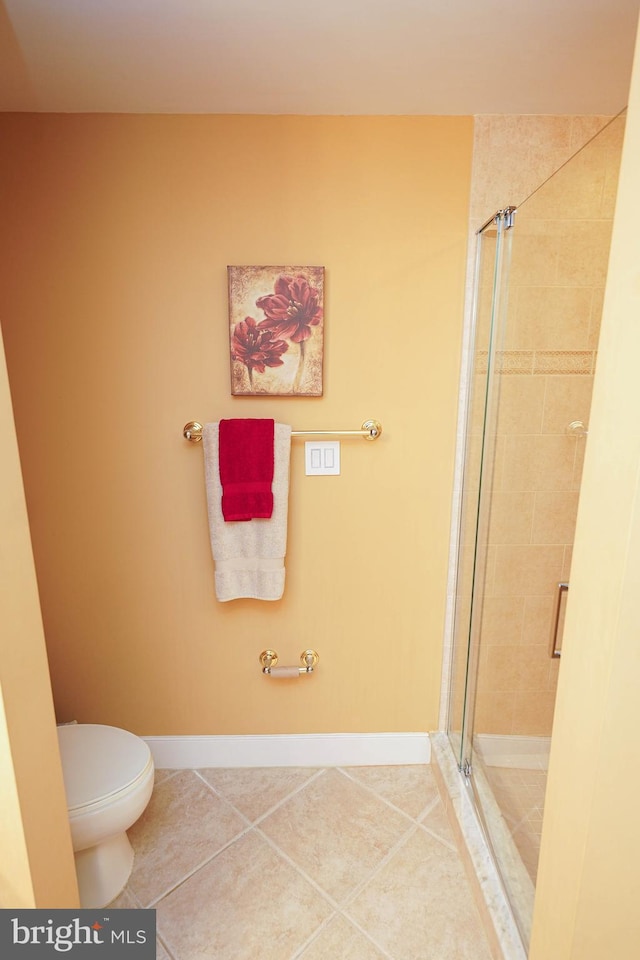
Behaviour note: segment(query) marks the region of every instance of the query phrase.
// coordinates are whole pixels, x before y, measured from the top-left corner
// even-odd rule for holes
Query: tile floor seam
[[[160,779],[157,778],[156,774],[163,771],[155,771],[154,778],[154,785],[153,789],[165,783],[174,778],[184,770],[182,769],[175,769],[168,772],[166,776],[161,777]]]
[[[202,869],[210,863],[222,853],[253,830],[253,825],[249,824],[247,827],[228,841],[211,855],[201,862],[188,873],[182,877],[158,896],[152,899],[147,907],[154,908],[160,901],[174,892]]]
[[[106,905],[105,909],[109,909],[113,903],[117,901],[125,892],[134,902],[134,909],[145,909],[139,897],[135,895],[131,889],[127,884],[120,892],[111,902],[112,903]],[[116,909],[123,909],[121,908],[113,908]]]
[[[252,833],[257,837],[265,841],[273,854],[280,859],[304,881],[308,883],[319,896],[321,900],[325,901],[330,910],[329,917],[334,917],[338,915],[337,905],[331,902],[328,895],[294,863],[273,843],[258,829],[251,827],[244,836]],[[277,915],[266,915],[268,925],[274,926],[278,930]],[[171,960],[183,960],[183,956],[176,948],[171,956]],[[240,839],[236,838],[233,842],[227,845],[227,849]],[[320,921],[319,929],[324,925],[325,921]],[[224,953],[225,960],[233,960]],[[308,942],[312,942],[313,934],[312,934]],[[194,960],[190,954],[188,960]],[[260,960],[259,956],[254,960]]]
[[[359,923],[348,911],[357,896],[366,889],[367,884],[362,884],[362,888],[346,901],[339,911],[343,917],[355,927],[372,943],[382,952],[387,960],[456,960],[451,956],[443,957],[439,955],[430,954],[428,958],[421,952],[419,957],[414,955],[410,957],[405,954],[400,956],[395,953],[395,947],[386,948],[380,945],[366,928],[362,927]],[[480,930],[484,929],[479,907],[470,889],[468,889],[470,907]],[[450,850],[454,855],[464,877],[464,868],[461,862],[461,854],[456,847]],[[409,843],[410,837],[420,832],[421,825],[417,824],[414,830],[409,832],[405,839],[405,845]],[[401,848],[403,842],[399,842],[394,852],[390,852],[386,862],[391,862],[393,854]],[[487,943],[487,959],[493,956]],[[375,875],[384,868],[385,864],[381,864]],[[372,876],[368,882],[373,881],[376,877]],[[424,828],[423,832],[429,833]]]
[[[388,951],[377,942],[365,928],[345,914],[342,910],[338,909],[327,918],[314,933],[288,960],[304,960],[304,954],[320,937],[323,933],[336,918],[340,917],[351,927],[355,929],[370,943],[376,948],[386,960],[395,960]]]
[[[339,911],[340,907],[338,902],[323,888],[301,867],[266,834],[259,828],[259,827],[255,827],[256,832],[263,838],[276,854],[284,860],[302,876],[304,880],[310,884],[329,904],[334,911]]]
[[[420,825],[413,823],[388,851],[374,868],[366,879],[361,880],[351,892],[338,904],[338,908],[341,912],[347,910],[351,903],[390,861],[400,848],[407,843],[412,835],[418,832]]]
[[[328,768],[320,768],[302,784],[295,788],[283,798],[254,820],[252,820],[237,807],[218,789],[211,784],[199,773],[199,769],[207,769],[206,767],[193,770],[200,778],[215,794],[219,798],[230,804],[243,818],[247,822],[252,826],[256,826],[266,818],[276,811],[279,807],[319,778],[326,773]],[[232,768],[219,768],[222,769],[234,769]]]
[[[339,911],[344,920],[360,932],[382,955],[387,960],[399,960],[391,954],[371,935],[369,931],[343,911]],[[409,960],[409,958],[402,958],[402,960]]]
[[[321,768],[303,784],[293,790],[282,799],[254,820],[252,825],[256,826],[263,822],[266,818],[270,816],[285,803],[304,790],[314,782],[327,773],[327,768]]]
[[[433,798],[431,802],[425,806],[419,815],[416,819],[416,822],[423,823],[425,818],[429,815],[438,804],[442,804],[441,798],[438,795]]]
[[[343,767],[336,767],[335,769],[356,785],[361,787],[391,808],[395,812],[401,814],[404,818],[409,820],[412,824],[416,824],[418,820],[394,804],[369,785],[364,783],[348,773]]]
[[[167,945],[166,941],[156,932],[156,940],[160,942],[163,948],[170,960],[178,960]]]
[[[318,939],[336,917],[340,915],[338,911],[334,909],[334,912],[320,924],[317,930],[313,932],[307,940],[301,945],[295,949],[294,953],[290,956],[289,960],[300,960],[303,956],[304,952]]]
[[[528,820],[529,811],[519,818],[520,819],[513,818],[512,823],[514,825],[509,827],[509,832],[513,834],[521,828]]]
[[[128,891],[131,897],[134,901],[139,909],[144,909],[142,902],[138,896],[131,890]]]
[[[240,817],[247,826],[249,827],[253,826],[253,822],[231,801],[222,794],[200,774],[199,769],[193,768],[192,772],[199,778],[204,785],[216,798],[232,808]]]
[[[441,836],[423,823],[419,823],[418,827],[424,832],[453,852],[460,855],[460,851],[458,847],[455,843],[455,841],[450,841]]]

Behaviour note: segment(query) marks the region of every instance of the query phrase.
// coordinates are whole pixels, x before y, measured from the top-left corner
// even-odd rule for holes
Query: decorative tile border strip
[[[568,374],[589,375],[594,372],[596,351],[536,351],[534,361],[534,374]]]
[[[506,375],[531,374],[533,371],[534,351],[499,351],[496,357],[496,365],[498,372]]]
[[[597,351],[499,351],[496,355],[496,371],[505,375],[529,375],[534,374],[543,375],[547,374],[558,375],[592,375],[595,370]],[[488,367],[488,351],[478,351],[475,357],[474,374],[486,374]]]

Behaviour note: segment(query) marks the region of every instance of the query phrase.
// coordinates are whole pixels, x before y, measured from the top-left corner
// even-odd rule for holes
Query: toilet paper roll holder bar
[[[319,660],[319,655],[315,650],[311,649],[304,650],[300,656],[300,660],[301,666],[277,666],[278,662],[278,653],[270,648],[261,652],[259,659],[262,666],[262,672],[266,675],[283,678],[288,677],[293,678],[312,673]]]

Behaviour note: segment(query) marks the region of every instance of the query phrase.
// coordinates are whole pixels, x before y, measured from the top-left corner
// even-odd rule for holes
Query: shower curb
[[[467,871],[492,949],[495,960],[527,960],[527,954],[499,875],[472,802],[454,759],[447,734],[433,731],[430,736],[433,768],[447,813],[459,843]]]

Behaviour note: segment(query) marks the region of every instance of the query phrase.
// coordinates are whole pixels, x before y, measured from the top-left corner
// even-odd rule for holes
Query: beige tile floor
[[[502,815],[532,882],[536,883],[539,858],[547,774],[546,770],[485,766],[484,771]]]
[[[301,768],[158,770],[150,806],[129,834],[136,856],[129,884],[111,907],[152,907],[156,909],[159,960],[467,960],[490,960],[491,954],[430,766],[398,766],[315,769]]]

